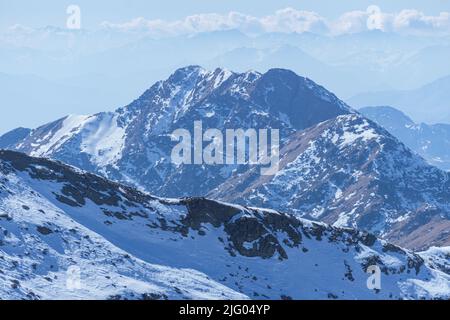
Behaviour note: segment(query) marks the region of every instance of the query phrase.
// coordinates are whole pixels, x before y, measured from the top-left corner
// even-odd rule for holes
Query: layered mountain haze
[[[450,98],[450,76],[447,75],[418,88],[410,90],[396,90],[369,92],[356,95],[346,101],[351,105],[358,108],[370,106],[393,106],[412,117],[413,121],[419,123],[424,122],[429,124],[444,123],[450,123],[450,106],[449,102]],[[449,46],[444,52],[447,56],[450,51]],[[440,48],[433,53],[440,53]],[[437,64],[437,69],[441,66]]]
[[[404,113],[394,108],[386,106],[381,106],[377,107],[366,107],[359,110],[362,113],[385,128],[410,148],[425,158],[431,164],[449,172],[450,170],[450,124],[437,124],[431,125],[424,123],[416,123]]]
[[[383,238],[408,248],[421,249],[450,244],[450,184],[448,174],[428,164],[383,128],[362,116],[321,86],[288,70],[272,69],[263,74],[253,71],[238,73],[222,69],[208,71],[196,65],[177,70],[167,80],[158,82],[132,103],[115,111],[88,116],[70,116],[30,131],[25,138],[19,137],[24,131],[12,132],[4,140],[18,142],[5,147],[35,156],[52,158],[164,197],[205,196],[247,205],[272,208],[323,221],[340,227],[348,226],[372,232]],[[261,176],[259,166],[241,165],[175,165],[171,158],[172,149],[178,143],[171,140],[173,131],[179,129],[193,130],[194,122],[201,120],[204,128],[229,129],[280,129],[281,157],[280,171],[273,176]]]
[[[14,299],[87,299],[308,299],[446,299],[450,298],[448,249],[433,248],[425,252],[415,253],[390,244],[367,233],[345,228],[338,228],[270,210],[239,206],[201,198],[170,199],[158,198],[61,163],[9,151],[0,151],[0,293],[3,298]],[[367,268],[376,264],[381,270],[382,290],[367,289]],[[73,267],[79,271],[78,278],[73,278]]]

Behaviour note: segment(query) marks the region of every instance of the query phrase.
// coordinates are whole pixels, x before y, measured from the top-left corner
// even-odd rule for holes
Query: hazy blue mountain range
[[[249,68],[262,71],[267,71],[274,67],[290,69],[314,80],[332,91],[340,94],[340,96],[348,96],[355,92],[361,92],[368,87],[367,79],[367,75],[361,72],[361,66],[335,65],[326,63],[314,57],[298,47],[289,44],[285,44],[277,47],[260,49],[257,48],[245,47],[238,48],[218,56],[205,64],[208,66],[213,67],[218,65],[225,66],[230,69],[240,71],[245,71]],[[370,87],[378,90],[392,88],[378,76],[372,76],[372,83]],[[349,78],[353,79],[351,87],[346,81],[342,81],[343,78]]]
[[[400,111],[394,108],[386,106],[378,107],[366,107],[359,110],[362,113],[385,128],[409,147],[427,160],[431,164],[444,170],[450,171],[450,124],[438,124],[430,125],[423,123],[418,124],[414,122],[406,115]]]
[[[360,108],[368,106],[394,106],[410,116],[417,123],[425,122],[430,124],[441,123],[450,123],[450,76],[446,76],[421,87],[417,89],[404,91],[385,91],[364,93],[355,96],[346,101],[355,108]]]
[[[123,79],[107,79],[100,75],[90,75],[86,77],[76,77],[52,81],[39,77],[31,75],[13,75],[0,73],[0,91],[2,95],[2,103],[5,107],[2,111],[5,119],[8,118],[8,126],[19,126],[23,125],[23,118],[28,117],[27,114],[35,114],[32,119],[26,121],[36,126],[53,117],[62,117],[71,113],[88,113],[105,110],[118,103],[124,103],[128,102],[131,96],[136,96],[141,90],[133,89],[129,91],[125,88],[122,90],[113,90],[118,84],[123,82]],[[104,82],[104,90],[100,89],[93,85],[92,81]],[[17,109],[23,110],[23,116],[16,116]],[[112,89],[105,88],[109,84]],[[90,81],[85,81],[88,77]]]
[[[177,68],[190,64],[203,65],[212,69],[218,66],[243,73],[253,69],[264,72],[272,68],[286,68],[313,79],[341,97],[346,99],[365,92],[410,90],[450,74],[450,65],[448,58],[450,40],[445,37],[432,37],[404,36],[376,31],[343,35],[334,37],[305,32],[300,34],[270,33],[262,35],[250,35],[234,30],[201,33],[194,35],[165,36],[161,38],[129,33],[114,32],[110,30],[88,31],[72,31],[48,27],[31,34],[24,31],[20,37],[9,38],[0,36],[0,72],[9,78],[0,81],[0,93],[10,110],[22,113],[25,122],[20,126],[35,126],[37,118],[46,123],[52,118],[42,110],[51,110],[56,113],[69,114],[77,105],[81,113],[91,114],[100,111],[109,111],[130,101],[159,79],[166,78]],[[0,131],[6,131],[17,126],[0,120]],[[426,117],[416,121],[429,121]],[[375,104],[391,104],[387,101]]]

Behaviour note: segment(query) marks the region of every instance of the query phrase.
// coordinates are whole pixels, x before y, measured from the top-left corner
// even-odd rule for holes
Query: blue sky
[[[190,47],[190,59],[185,49],[180,51],[178,40],[171,40],[173,35],[183,37],[205,32],[234,29],[250,35],[256,33],[263,36],[265,32],[286,34],[308,32],[327,35],[366,34],[368,23],[367,8],[371,5],[377,5],[382,11],[378,18],[381,27],[377,28],[385,32],[428,37],[421,45],[408,44],[408,48],[419,50],[423,47],[435,45],[450,45],[450,0],[267,0],[42,0],[38,1],[20,0],[0,0],[0,95],[5,106],[1,106],[0,134],[19,126],[36,127],[71,113],[86,114],[114,109],[122,106],[134,99],[154,82],[165,77],[172,72],[174,67],[192,63],[202,64],[214,62],[214,67],[219,66],[220,61],[213,59],[234,49],[245,47],[248,43],[240,44],[238,36],[234,47],[225,47],[221,49],[203,43],[208,49]],[[308,48],[312,57],[326,64],[350,64],[352,59],[361,64],[361,75],[371,68],[379,79],[370,81],[370,87],[363,90],[404,89],[404,74],[397,72],[391,82],[392,74],[384,71],[386,61],[396,63],[397,59],[406,58],[415,52],[385,52],[380,51],[379,56],[364,55],[364,51],[373,51],[373,45],[384,45],[384,39],[379,43],[362,48],[360,52],[353,52],[353,58],[336,61],[333,55],[348,52],[337,44],[333,50],[326,45],[322,48]],[[418,70],[431,70],[425,75],[419,71],[412,83],[417,87],[440,77],[450,74],[450,62],[434,59],[431,55]],[[52,28],[41,29],[46,26],[65,27],[68,16],[65,9],[73,4],[81,8],[81,24],[83,29],[101,31],[93,32],[71,33]],[[154,36],[158,39],[168,35],[172,44],[165,43],[171,49],[150,50],[144,45],[135,47],[131,44],[126,54],[116,48],[141,40],[147,36]],[[296,65],[297,56],[282,67],[293,69],[292,65]],[[319,57],[325,51],[331,52],[328,57]],[[270,67],[279,67],[279,62],[269,63]],[[265,47],[276,46],[268,39]],[[354,87],[354,81],[348,78],[349,86]],[[134,53],[127,63],[122,61]],[[438,42],[443,34],[445,43]],[[305,69],[295,70],[302,75]],[[287,43],[301,47],[300,43]],[[185,18],[197,14],[194,19]],[[396,43],[391,43],[389,47],[395,47]],[[421,83],[414,82],[417,77]],[[338,91],[333,91],[343,98]]]
[[[231,11],[237,11],[256,16],[269,14],[281,8],[291,7],[301,10],[314,11],[327,18],[335,18],[347,11],[354,10],[363,10],[373,4],[380,6],[383,11],[393,12],[409,8],[417,9],[429,15],[435,15],[442,11],[450,11],[450,0],[379,0],[375,1],[361,0],[344,0],[340,1],[330,0],[279,0],[275,1],[247,0],[166,0],[162,1],[144,0],[116,0],[112,1],[104,0],[57,0],[42,0],[38,1],[18,0],[0,0],[0,28],[4,28],[14,24],[20,24],[32,27],[41,27],[49,25],[64,27],[66,17],[65,10],[69,4],[76,4],[81,7],[83,15],[83,25],[87,28],[95,28],[103,21],[120,22],[129,20],[136,17],[143,17],[149,19],[178,19],[188,15],[199,13],[225,13]]]

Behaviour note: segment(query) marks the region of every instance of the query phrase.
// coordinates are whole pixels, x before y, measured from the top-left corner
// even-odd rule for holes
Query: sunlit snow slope
[[[232,205],[202,198],[160,199],[63,164],[8,151],[0,151],[0,297],[6,299],[53,299],[57,298],[134,299],[173,299],[177,298],[238,299],[246,298],[267,299],[396,299],[438,298],[445,299],[450,297],[449,257],[445,249],[435,249],[418,254],[387,243],[369,234],[350,229],[332,227],[273,211]],[[381,290],[369,290],[366,284],[368,276],[365,271],[372,264],[381,268]],[[69,267],[80,267],[80,288],[67,288],[68,272]]]

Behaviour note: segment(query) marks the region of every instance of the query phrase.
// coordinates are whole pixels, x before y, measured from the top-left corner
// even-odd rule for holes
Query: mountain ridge
[[[242,174],[236,174],[207,195],[212,198],[249,205],[274,207],[282,211],[290,211],[303,216],[321,220],[337,226],[351,226],[371,231],[395,243],[411,248],[422,249],[432,245],[450,245],[450,235],[447,230],[450,226],[450,181],[449,174],[432,166],[401,143],[384,129],[373,122],[359,115],[342,115],[295,134],[288,144],[280,151],[280,169],[274,177],[260,177],[253,168]]]
[[[244,207],[202,198],[164,199],[151,196],[134,189],[55,161],[31,157],[13,151],[0,151],[0,245],[6,260],[0,259],[2,291],[3,297],[33,299],[67,297],[78,299],[93,297],[107,299],[212,299],[217,298],[244,299],[446,299],[450,295],[448,266],[445,249],[435,249],[418,254],[387,243],[367,233],[345,228],[333,228],[323,223],[313,222],[272,210]],[[374,264],[381,268],[382,290],[366,289],[367,267]],[[70,266],[81,268],[81,289],[67,289],[65,271]],[[31,272],[16,273],[17,268]],[[90,286],[90,282],[96,283],[96,288]],[[28,259],[20,258],[23,253]]]

